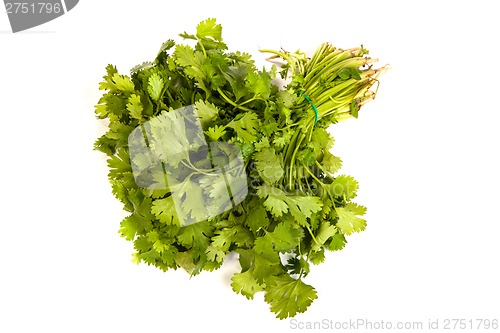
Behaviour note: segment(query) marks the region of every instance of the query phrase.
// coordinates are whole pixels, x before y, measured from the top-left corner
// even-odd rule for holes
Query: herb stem
[[[308,224],[305,224],[305,225],[311,236],[313,240],[318,246],[322,246],[323,245],[319,243],[315,237],[314,234]]]
[[[224,100],[233,106],[240,109],[244,111],[251,112],[253,112],[254,111],[250,109],[236,103],[227,97],[224,93],[219,87],[217,90]]]

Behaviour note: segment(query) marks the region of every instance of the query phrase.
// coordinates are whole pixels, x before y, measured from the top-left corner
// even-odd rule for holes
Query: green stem
[[[293,169],[295,161],[296,155],[305,137],[304,134],[300,128],[296,133],[295,136],[294,145],[290,145],[289,147],[293,147],[292,155],[291,156],[288,163],[290,169],[289,172],[289,188],[292,189],[293,181]],[[288,150],[287,153],[288,155]]]
[[[320,186],[325,187],[326,185],[311,172],[307,166],[303,165],[302,165],[303,167],[306,171]]]
[[[367,62],[366,58],[357,57],[353,58],[346,58],[339,62],[334,65],[329,64],[311,78],[305,78],[306,83],[304,86],[305,89],[312,89],[317,85],[321,78],[329,78],[332,80],[336,78],[338,73],[344,68],[348,67],[359,68]]]
[[[265,101],[261,98],[257,97],[257,95],[255,95],[255,96],[239,104],[241,106],[242,106],[255,100],[261,100]]]
[[[219,88],[217,90],[221,96],[222,96],[224,100],[233,106],[240,109],[244,111],[251,112],[253,112],[254,111],[250,109],[240,105],[234,102],[225,95],[223,91]]]
[[[315,163],[316,165],[325,175],[326,176],[330,178],[333,178],[330,176],[330,172],[328,172],[316,159]]]
[[[327,48],[327,43],[323,43],[316,51],[313,56],[308,62],[305,67],[306,70],[304,74],[307,76],[310,72],[310,69],[316,68],[320,68],[320,66],[316,67],[315,66],[316,64],[319,60],[321,56],[325,53],[325,49]]]
[[[317,64],[316,63],[313,71],[311,65],[311,71],[308,72],[305,78],[306,80],[310,80],[313,77],[320,71],[332,66],[336,63],[341,61],[345,59],[347,55],[341,50],[336,50],[326,56]]]
[[[305,224],[307,225],[305,225],[311,236],[313,240],[318,246],[322,246],[323,245],[319,243],[315,237],[312,231],[309,226],[310,225]]]
[[[203,41],[198,40],[198,44],[201,48],[205,57],[207,56],[207,54],[202,42]]]
[[[295,75],[296,73],[295,62],[290,56],[285,53],[270,49],[260,49],[259,51],[263,53],[269,53],[277,55],[286,61],[289,65],[292,71],[292,75]]]

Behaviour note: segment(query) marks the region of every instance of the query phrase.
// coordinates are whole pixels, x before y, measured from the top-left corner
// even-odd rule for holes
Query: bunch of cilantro
[[[332,124],[350,117],[357,117],[360,107],[374,98],[375,92],[371,90],[384,68],[374,69],[371,64],[377,61],[366,56],[368,52],[364,47],[343,50],[324,43],[311,58],[300,52],[261,50],[273,54],[270,58],[281,62],[270,69],[257,69],[249,54],[229,51],[221,36],[222,28],[213,18],[199,23],[194,35],[184,33],[180,35],[188,44],[176,44],[172,39],[165,42],[154,60],[135,67],[128,76],[119,74],[114,66],[108,65],[99,88],[105,91],[95,110],[98,118],[109,120],[109,130],[95,142],[95,149],[108,155],[109,177],[113,192],[130,214],[121,223],[120,234],[135,245],[134,261],[153,265],[163,270],[182,268],[192,275],[220,268],[228,254],[234,252],[238,254],[241,271],[233,275],[231,287],[251,300],[257,292],[265,292],[264,298],[278,318],[283,319],[305,311],[317,296],[315,289],[304,281],[312,266],[324,262],[326,251],[340,251],[346,244],[346,235],[365,230],[366,222],[362,217],[367,209],[352,201],[358,189],[358,183],[348,175],[336,175],[341,166],[340,158],[330,153],[334,141],[326,129]],[[242,201],[218,215],[183,226],[181,217],[204,217],[203,194],[216,199],[220,190],[227,190],[216,183],[194,181],[196,175],[203,172],[200,160],[193,154],[179,155],[174,164],[164,164],[173,171],[182,163],[191,173],[176,184],[164,187],[139,186],[132,166],[146,163],[143,156],[130,154],[129,139],[133,130],[156,118],[189,105],[195,105],[206,142],[225,142],[239,147],[248,181],[247,194]],[[180,128],[167,117],[163,120],[167,132],[173,133]],[[151,171],[153,179],[164,179],[165,167]],[[174,187],[181,192],[177,206],[172,198]],[[277,77],[286,81],[285,87],[274,83]]]

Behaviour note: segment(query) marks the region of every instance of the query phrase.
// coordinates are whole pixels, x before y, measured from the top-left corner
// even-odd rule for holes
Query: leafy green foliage
[[[268,280],[268,285],[266,289],[265,301],[271,305],[271,310],[276,313],[278,318],[283,319],[291,316],[295,316],[298,312],[304,312],[313,300],[317,298],[317,294],[313,287],[304,283],[300,278],[296,280],[287,275],[281,275],[279,276],[274,276]]]
[[[257,129],[259,126],[259,122],[258,117],[254,112],[250,112],[245,114],[241,117],[237,118],[227,125],[229,127],[233,129],[236,133],[238,139],[245,143],[250,143],[254,141],[256,137]]]
[[[278,318],[283,319],[305,311],[317,296],[315,289],[304,282],[313,264],[325,262],[325,251],[339,251],[347,244],[345,236],[365,230],[366,222],[362,217],[367,209],[353,202],[359,187],[351,176],[337,174],[342,165],[341,159],[331,153],[334,141],[327,129],[330,125],[352,116],[358,117],[361,106],[375,96],[371,89],[381,71],[366,65],[372,62],[364,48],[341,50],[325,42],[310,59],[301,53],[265,50],[284,60],[283,68],[257,69],[249,54],[229,51],[222,38],[222,27],[212,18],[199,23],[194,34],[180,34],[187,43],[179,45],[170,39],[163,43],[155,59],[134,67],[129,75],[121,75],[113,65],[108,65],[99,87],[104,93],[95,108],[96,118],[109,120],[109,131],[95,141],[94,148],[108,155],[109,176],[112,192],[130,214],[120,222],[119,234],[134,245],[133,261],[155,266],[164,271],[181,268],[193,275],[219,268],[229,253],[236,252],[242,269],[232,277],[231,289],[249,299],[259,292],[265,292],[264,298]],[[210,158],[199,157],[208,154],[206,143],[225,143],[238,147],[242,155],[248,183],[236,183],[237,176],[230,166],[232,154],[225,145],[218,145],[220,152],[211,149]],[[153,151],[137,153],[129,140],[137,127],[139,135]],[[172,111],[194,104],[198,120],[185,118]],[[223,177],[210,174],[214,166],[229,165]],[[233,204],[236,192],[248,189],[248,195],[239,204]],[[202,129],[199,134],[190,133],[186,125],[198,121]],[[139,168],[151,181],[144,185],[132,169]],[[274,78],[290,79],[284,90],[273,83]],[[316,124],[311,102],[317,107],[319,120]],[[204,204],[208,197],[212,205]]]
[[[348,203],[345,207],[339,207],[335,209],[338,216],[337,226],[344,234],[349,235],[355,232],[359,232],[364,230],[366,226],[366,222],[367,221],[357,216],[364,215],[367,210],[363,207],[352,203]]]
[[[157,73],[153,73],[149,78],[148,80],[148,84],[147,88],[148,92],[152,99],[156,101],[160,99],[162,92],[164,84],[163,80]]]
[[[260,151],[254,154],[255,165],[262,179],[269,184],[277,183],[284,175],[284,171],[281,160],[279,155],[276,154],[274,148],[262,148]]]
[[[241,273],[237,273],[233,275],[231,285],[233,289],[236,293],[240,293],[248,299],[253,299],[255,293],[259,292],[264,290],[262,285],[259,284],[253,274],[253,269],[250,269]]]

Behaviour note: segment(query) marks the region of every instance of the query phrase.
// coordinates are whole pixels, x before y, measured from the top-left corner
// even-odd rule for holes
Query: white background
[[[324,320],[342,321],[364,318],[374,321],[424,321],[426,326],[429,318],[500,319],[500,229],[499,204],[500,82],[498,33],[500,25],[495,1],[289,1],[113,1],[83,1],[61,18],[22,33],[11,34],[6,14],[0,12],[0,140],[1,144],[0,171],[0,332],[197,332],[292,332],[292,322],[274,319],[261,295],[251,302],[231,290],[228,283],[237,263],[228,263],[220,271],[191,278],[181,270],[164,273],[152,267],[131,264],[131,244],[118,236],[119,221],[125,216],[120,203],[111,195],[104,155],[92,150],[93,141],[105,130],[94,117],[93,108],[100,95],[98,84],[108,63],[113,63],[125,74],[134,65],[153,58],[162,42],[184,31],[192,32],[199,21],[214,16],[223,26],[223,36],[231,49],[251,52],[260,63],[265,63],[258,47],[312,50],[325,40],[345,49],[362,44],[392,68],[383,78],[377,99],[362,110],[359,119],[340,123],[332,128],[337,141],[334,152],[344,158],[343,172],[354,176],[361,184],[358,201],[368,207],[368,229],[351,237],[345,250],[329,254],[325,263],[314,268],[306,281],[316,287],[319,297],[306,313],[295,317],[300,322]]]

